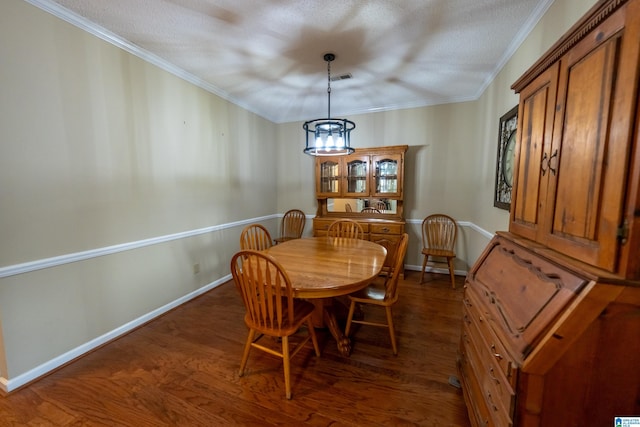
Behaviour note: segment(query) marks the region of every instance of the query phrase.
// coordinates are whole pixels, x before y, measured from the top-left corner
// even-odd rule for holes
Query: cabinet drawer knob
[[[489,402],[492,407],[493,411],[497,412],[499,410],[498,408],[493,401],[492,395],[491,392],[487,391],[487,395],[488,399]]]
[[[494,357],[498,359],[498,360],[502,360],[503,358],[503,356],[499,353],[498,353],[496,349],[495,344],[492,344],[491,347],[492,352]]]
[[[463,337],[464,341],[468,344],[470,344],[470,341],[467,334],[465,334],[467,333],[463,334]]]
[[[499,385],[500,383],[499,379],[495,377],[494,373],[494,369],[492,368],[490,368],[489,371],[490,378],[493,380]]]

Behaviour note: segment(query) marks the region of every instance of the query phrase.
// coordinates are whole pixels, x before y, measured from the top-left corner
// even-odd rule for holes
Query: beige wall
[[[300,123],[273,124],[19,0],[4,0],[0,5],[0,86],[0,308],[0,388],[13,389],[170,306],[227,278],[229,257],[236,250],[238,233],[247,221],[259,220],[277,233],[277,214],[296,206],[313,216],[317,206],[313,194],[313,159],[301,153],[304,135]],[[407,264],[419,265],[419,221],[430,212],[447,212],[463,222],[459,252],[462,270],[476,259],[493,231],[508,228],[508,213],[493,207],[498,118],[517,103],[517,97],[508,87],[595,2],[591,0],[557,0],[524,43],[477,101],[348,117],[358,124],[353,136],[355,147],[408,144],[405,212],[412,241]],[[200,272],[194,275],[193,264],[199,264]]]
[[[276,125],[256,116],[20,0],[6,0],[0,6],[0,46],[2,95],[0,99],[0,242],[0,267],[6,277],[0,278],[0,321],[3,339],[0,358],[0,376],[7,381],[229,274],[228,261],[238,247],[238,234],[244,220],[263,217],[275,233],[277,226]],[[10,268],[26,263],[42,263],[45,259],[141,242],[141,247],[15,275]],[[171,240],[167,236],[220,225],[227,228]],[[194,275],[192,265],[199,264],[200,272]],[[258,140],[265,148],[256,150]]]

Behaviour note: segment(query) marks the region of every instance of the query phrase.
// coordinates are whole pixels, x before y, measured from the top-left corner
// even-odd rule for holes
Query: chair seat
[[[315,308],[313,304],[304,300],[296,300],[293,322],[291,324],[287,321],[288,317],[288,310],[283,300],[284,307],[282,311],[283,325],[277,332],[272,325],[262,325],[253,322],[249,313],[245,314],[245,322],[248,327],[257,331],[265,335],[274,336],[283,336],[290,335],[296,332],[306,320],[313,312]]]
[[[427,248],[422,250],[422,254],[425,255],[431,256],[446,257],[454,257],[456,256],[455,252],[449,250],[439,249],[435,249]]]
[[[379,283],[376,281],[365,288],[352,294],[348,295],[349,299],[357,302],[361,302],[381,305],[385,303],[385,297],[386,291],[384,283]]]

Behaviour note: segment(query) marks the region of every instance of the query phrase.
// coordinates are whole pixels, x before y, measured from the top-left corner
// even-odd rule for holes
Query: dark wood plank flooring
[[[282,367],[280,359],[255,350],[251,353],[245,376],[238,377],[238,369],[246,332],[241,301],[232,283],[227,283],[195,299],[41,379],[0,399],[0,426],[198,426],[243,425],[393,426],[402,425],[438,426],[470,426],[461,391],[448,384],[449,375],[457,375],[455,365],[461,322],[463,278],[459,277],[457,290],[451,290],[448,275],[430,274],[428,282],[419,285],[419,272],[407,271],[394,312],[399,350],[398,356],[393,356],[386,329],[360,325],[354,332],[352,354],[348,359],[340,355],[332,338],[323,329],[318,332],[323,355],[316,359],[310,344],[292,360],[293,400],[285,400]],[[374,308],[364,311],[367,317],[383,315]]]

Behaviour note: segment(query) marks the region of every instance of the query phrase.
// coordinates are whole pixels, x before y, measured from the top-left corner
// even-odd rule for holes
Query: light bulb
[[[327,148],[335,147],[334,146],[334,141],[332,135],[333,134],[329,134],[327,138],[327,142],[326,144]]]

